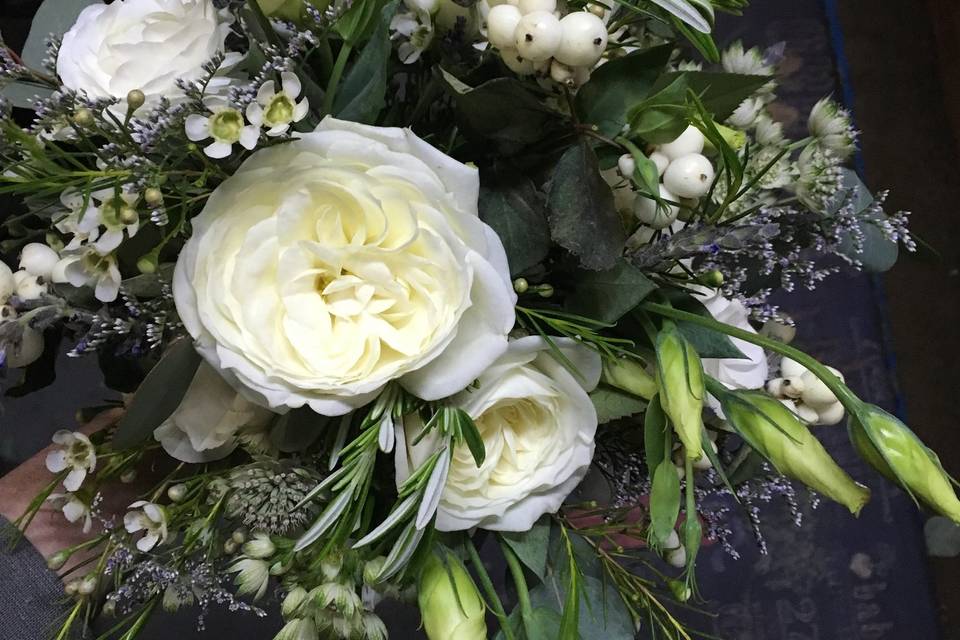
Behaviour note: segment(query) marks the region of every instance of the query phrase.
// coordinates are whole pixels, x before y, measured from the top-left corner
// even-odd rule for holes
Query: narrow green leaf
[[[457,409],[455,417],[459,425],[460,432],[471,453],[478,468],[483,464],[486,455],[484,442],[474,421],[466,412],[461,409]]]
[[[338,118],[368,124],[373,124],[386,103],[385,99],[387,87],[388,65],[391,48],[389,25],[397,7],[396,1],[387,4],[382,10],[374,32],[345,77],[338,90],[334,104],[334,113]]]
[[[656,470],[666,458],[667,444],[671,432],[668,430],[667,419],[661,406],[658,394],[653,397],[649,403],[644,420],[644,449],[648,470]]]
[[[660,543],[664,543],[675,526],[680,512],[681,496],[680,479],[671,459],[665,458],[655,469],[651,488],[650,501],[651,531],[655,539]]]

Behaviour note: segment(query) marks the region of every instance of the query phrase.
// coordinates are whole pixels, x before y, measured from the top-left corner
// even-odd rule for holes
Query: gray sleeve
[[[17,534],[10,523],[0,516],[0,613],[0,640],[47,640],[55,636],[66,615],[63,586],[56,574],[48,569],[44,559],[27,540],[19,540],[14,546],[11,542]]]

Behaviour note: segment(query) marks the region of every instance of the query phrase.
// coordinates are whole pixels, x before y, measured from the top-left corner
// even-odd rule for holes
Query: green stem
[[[70,630],[83,605],[83,601],[78,601],[72,609],[68,617],[65,621],[58,634],[55,640],[65,640],[69,635]]]
[[[345,42],[339,52],[330,75],[325,94],[322,109],[322,115],[328,115],[331,113],[338,86],[346,66],[347,62],[352,51],[352,46]]]
[[[697,314],[679,310],[667,305],[648,301],[640,304],[642,309],[658,315],[699,325],[762,347],[790,358],[802,365],[822,381],[851,414],[857,412],[862,403],[857,397],[837,376],[811,356],[795,348],[778,341]]]
[[[503,539],[498,537],[500,545],[516,587],[521,615],[525,628],[532,622],[532,606],[526,581],[522,567],[515,553]],[[527,636],[532,636],[529,629],[527,629]]]
[[[506,640],[516,640],[511,628],[502,603],[476,549],[471,539],[467,538],[464,545],[471,563],[474,567],[483,589],[486,594],[489,601],[489,605],[500,625],[500,628]]]

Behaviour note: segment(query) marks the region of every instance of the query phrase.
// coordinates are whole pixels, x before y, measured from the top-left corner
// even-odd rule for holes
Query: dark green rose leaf
[[[541,262],[548,254],[551,242],[546,213],[546,197],[536,189],[530,180],[523,178],[511,184],[498,184],[481,186],[479,201],[479,214],[481,219],[494,229],[504,246],[511,274],[518,275]]]
[[[611,387],[601,386],[589,394],[596,410],[599,424],[604,424],[622,418],[638,414],[644,411],[647,407],[647,402],[640,398],[629,393]]]
[[[773,78],[769,76],[734,74],[718,72],[686,71],[666,73],[657,80],[651,92],[659,91],[675,82],[680,77],[684,77],[687,86],[698,95],[705,108],[718,123],[727,119],[740,104]]]
[[[566,305],[568,310],[574,313],[605,322],[614,323],[631,310],[658,287],[638,269],[622,258],[617,258],[614,268],[602,271],[590,271],[578,273],[573,279],[575,284],[572,294],[567,298]]]

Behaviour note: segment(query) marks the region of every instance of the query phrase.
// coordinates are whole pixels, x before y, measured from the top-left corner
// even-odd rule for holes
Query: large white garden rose
[[[131,90],[140,90],[145,94],[147,106],[154,105],[162,95],[174,100],[184,94],[175,83],[177,79],[193,80],[202,76],[202,65],[224,49],[224,44],[231,27],[214,6],[212,0],[116,0],[110,4],[94,4],[82,10],[76,22],[64,35],[57,59],[57,72],[66,88],[84,92],[92,98],[117,98],[123,101]],[[237,54],[231,54],[231,61],[236,63]]]
[[[201,362],[181,403],[171,416],[154,431],[154,436],[171,457],[189,463],[207,462],[224,458],[232,452],[237,444],[235,436],[241,428],[266,426],[274,415],[270,411],[252,403],[241,396],[208,364]]]
[[[478,386],[462,392],[452,399],[474,419],[485,445],[486,458],[479,469],[466,445],[455,448],[439,505],[435,525],[440,531],[455,531],[476,527],[504,531],[527,531],[542,514],[555,512],[587,473],[594,451],[594,438],[598,423],[596,411],[587,393],[597,385],[601,369],[600,357],[594,352],[567,339],[554,339],[583,378],[578,380],[551,353],[544,339],[534,335],[511,342],[508,350],[480,376]],[[396,469],[398,486],[436,450],[439,435],[434,431],[414,445],[410,443],[422,427],[415,415],[396,427]]]
[[[372,400],[388,381],[396,379],[417,397],[432,400],[452,395],[468,385],[507,349],[507,334],[513,326],[515,300],[503,247],[495,233],[477,217],[478,171],[449,158],[407,130],[366,126],[328,118],[314,131],[292,142],[258,151],[214,191],[203,211],[193,221],[193,234],[179,257],[173,282],[176,306],[200,353],[249,399],[278,410],[306,405],[324,415],[341,415]]]

